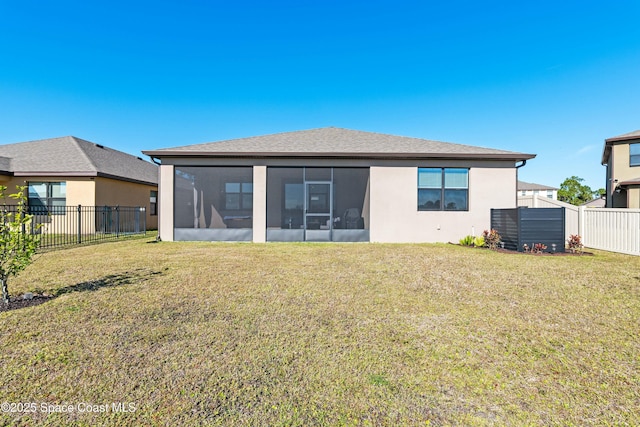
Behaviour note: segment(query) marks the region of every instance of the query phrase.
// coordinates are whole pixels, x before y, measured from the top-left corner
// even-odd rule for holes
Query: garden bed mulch
[[[494,250],[497,252],[509,254],[529,255],[536,256],[593,256],[593,253],[584,251],[578,252],[564,251],[566,252],[528,252],[512,250],[508,249],[498,248]],[[491,250],[486,247],[477,247],[462,245],[455,243],[450,242],[450,244],[458,246],[467,247],[471,249],[486,250]]]
[[[26,299],[22,296],[11,298],[10,299],[8,304],[3,303],[0,298],[0,312],[8,311],[38,305],[46,302],[54,298],[54,296],[45,294],[46,295],[35,295],[30,299]]]

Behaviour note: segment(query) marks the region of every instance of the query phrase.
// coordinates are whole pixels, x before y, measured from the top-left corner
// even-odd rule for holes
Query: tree
[[[593,191],[589,186],[580,184],[585,180],[576,176],[574,176],[565,179],[558,190],[558,200],[566,202],[575,205],[579,205],[599,196],[599,191]]]
[[[2,299],[5,304],[9,304],[8,277],[16,275],[27,267],[31,262],[40,243],[40,235],[33,232],[41,226],[32,227],[32,216],[27,211],[27,200],[24,186],[17,186],[17,193],[8,195],[8,197],[16,201],[16,205],[10,206],[6,205],[6,193],[7,187],[0,185],[0,198],[4,201],[0,211],[0,284],[2,288]]]

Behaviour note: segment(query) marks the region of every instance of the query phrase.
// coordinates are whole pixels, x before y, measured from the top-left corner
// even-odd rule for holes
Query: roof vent
[[[104,146],[100,144],[94,144],[99,148],[105,149],[104,148]]]
[[[137,157],[138,160],[144,161],[141,157]]]

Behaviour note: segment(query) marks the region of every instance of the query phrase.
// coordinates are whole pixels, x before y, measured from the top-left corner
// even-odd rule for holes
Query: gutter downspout
[[[528,160],[522,160],[522,164],[518,165],[515,166],[516,170],[516,188],[515,199],[515,203],[516,209],[518,206],[518,191],[517,187],[518,179],[518,169],[526,165],[527,161]]]

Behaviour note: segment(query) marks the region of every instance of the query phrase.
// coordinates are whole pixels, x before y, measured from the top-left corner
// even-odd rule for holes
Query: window
[[[468,210],[468,169],[456,168],[418,168],[418,211],[444,210],[455,211],[464,211]]]
[[[522,190],[521,192],[521,196],[526,196],[526,192],[527,194],[526,190]]]
[[[150,209],[149,213],[152,217],[157,215],[157,191],[150,191]]]
[[[28,203],[30,212],[36,214],[41,214],[64,215],[66,203],[66,182],[28,182]]]
[[[630,166],[640,166],[640,143],[632,143],[634,144],[629,144],[630,158]]]
[[[253,183],[239,183],[227,182],[225,185],[225,209],[232,210],[247,210],[253,208]]]
[[[547,198],[552,199],[553,199],[553,190],[547,190]]]

